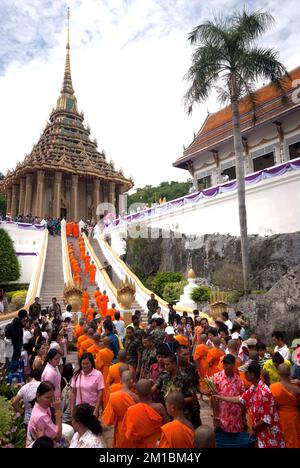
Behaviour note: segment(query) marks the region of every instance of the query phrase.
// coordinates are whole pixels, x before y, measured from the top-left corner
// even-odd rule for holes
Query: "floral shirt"
[[[218,401],[218,416],[220,419],[220,427],[223,431],[233,433],[243,432],[243,425],[242,410],[240,406],[236,404],[223,401]],[[228,378],[224,371],[219,372],[214,375],[214,381],[218,394],[226,397],[237,396],[241,395],[245,392],[245,388],[243,383],[240,377],[236,373],[232,378]]]
[[[250,412],[253,420],[253,424],[256,425],[259,421],[263,421],[268,425],[257,433],[256,447],[261,448],[285,448],[285,443],[279,425],[279,418],[274,399],[269,388],[260,380],[257,386],[258,387],[252,386],[241,396],[240,401]]]
[[[106,448],[104,441],[101,436],[97,436],[94,434],[89,430],[87,430],[80,438],[79,434],[77,432],[74,434],[70,444],[69,448]]]

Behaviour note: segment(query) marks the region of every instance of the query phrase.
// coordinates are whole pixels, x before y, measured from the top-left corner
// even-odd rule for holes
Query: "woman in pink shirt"
[[[57,349],[50,349],[47,355],[46,362],[47,363],[42,374],[41,382],[46,381],[53,383],[54,389],[54,394],[55,398],[60,399],[61,397],[61,375],[58,368],[60,361],[61,356]]]
[[[103,376],[101,372],[95,369],[95,363],[91,353],[84,353],[81,358],[79,364],[79,369],[74,374],[71,384],[72,391],[71,396],[71,415],[73,415],[75,406],[81,404],[86,403],[92,406],[94,411],[94,415],[98,417],[103,408],[103,393],[104,385]]]
[[[28,426],[27,434],[26,447],[28,447],[37,437],[40,432],[46,436],[57,442],[61,439],[62,433],[62,425],[61,402],[60,400],[54,400],[54,387],[52,383],[45,381],[40,384],[36,392],[36,401],[32,410]],[[54,424],[51,418],[51,413],[50,408],[53,402],[55,413],[56,424]]]

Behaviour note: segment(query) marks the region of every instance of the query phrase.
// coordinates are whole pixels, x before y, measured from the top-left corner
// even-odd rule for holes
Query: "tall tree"
[[[18,280],[20,276],[21,271],[19,262],[15,251],[13,242],[6,230],[0,228],[0,284]]]
[[[256,42],[270,27],[275,19],[267,12],[258,11],[249,12],[245,9],[231,13],[228,17],[219,16],[194,28],[188,39],[191,45],[196,47],[192,57],[192,64],[185,77],[191,84],[185,96],[185,103],[188,113],[192,112],[193,104],[204,102],[208,97],[213,88],[218,90],[220,100],[230,102],[232,113],[234,148],[236,161],[241,247],[243,269],[244,291],[248,291],[248,281],[250,273],[250,265],[247,232],[247,220],[245,196],[245,174],[239,106],[239,101],[247,95],[253,110],[254,122],[255,118],[256,99],[254,84],[261,79],[268,80],[278,89],[282,92],[283,100],[285,96],[284,78],[288,77],[287,70],[279,60],[279,53],[273,49],[258,46]]]

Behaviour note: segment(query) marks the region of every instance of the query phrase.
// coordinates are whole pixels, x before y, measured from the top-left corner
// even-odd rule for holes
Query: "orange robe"
[[[103,316],[106,316],[107,314],[107,307],[109,300],[107,295],[102,295],[101,298],[101,312]]]
[[[78,338],[77,342],[76,347],[78,351],[79,352],[82,342],[87,339],[87,335],[84,333]]]
[[[242,362],[240,358],[235,356],[235,364],[234,369],[239,375],[239,367],[243,366],[242,365]],[[221,371],[224,369],[223,366],[223,362],[224,356],[222,356],[219,362],[218,366],[218,370]]]
[[[112,384],[109,388],[109,394],[111,395],[113,393],[118,391],[122,389],[122,384],[120,383],[114,383],[116,384]]]
[[[132,443],[134,448],[154,448],[159,437],[163,420],[162,416],[149,405],[144,403],[138,403],[128,408],[124,418],[122,429],[123,429],[126,437]]]
[[[71,236],[72,234],[72,224],[71,222],[67,222],[66,225],[66,234],[67,236]]]
[[[78,325],[75,325],[73,333],[74,337],[76,341],[78,340],[80,336],[84,335],[84,329],[83,325],[76,324]]]
[[[180,335],[176,335],[175,338],[179,343],[179,344],[187,347],[188,348],[190,347],[188,338],[184,336],[179,334]]]
[[[103,375],[103,378],[105,387],[103,393],[103,401],[104,409],[109,399],[109,387],[107,383],[107,378],[110,366],[114,357],[114,353],[108,348],[103,348],[98,351],[98,352],[96,356],[95,365],[96,369],[100,371]]]
[[[87,310],[87,322],[91,321],[93,319],[93,315],[95,311],[92,307],[89,307]]]
[[[198,372],[201,379],[203,379],[207,374],[207,361],[206,363],[207,356],[209,349],[207,345],[202,343],[196,346],[194,354],[194,361],[199,360],[198,368]]]
[[[114,316],[117,311],[117,310],[113,308],[109,308],[107,311],[105,316],[108,317],[109,315],[112,319],[113,320],[114,320]]]
[[[79,235],[79,227],[77,223],[74,223],[73,226],[72,231],[73,237],[77,238]]]
[[[121,382],[121,378],[119,370],[121,366],[127,365],[126,364],[121,362],[117,362],[117,363],[110,366],[107,379],[107,382],[109,386],[112,386],[112,384],[117,384]],[[135,374],[135,372],[132,366],[129,366],[129,370]]]
[[[79,358],[81,358],[84,353],[87,353],[87,349],[93,345],[94,343],[93,339],[87,337],[87,339],[82,342],[79,350],[78,353]]]
[[[107,425],[114,425],[115,427],[113,444],[113,448],[125,448],[131,446],[129,440],[126,439],[124,432],[122,429],[122,422],[125,414],[128,408],[136,404],[131,396],[127,393],[121,390],[111,394],[106,407],[103,413],[102,418],[103,423]]]
[[[214,375],[215,373],[219,372],[218,365],[221,358],[225,353],[221,350],[216,348],[213,348],[208,350],[206,362],[207,362],[207,375],[210,377]]]
[[[90,283],[93,287],[95,284],[96,270],[96,266],[93,264],[91,264],[90,266],[89,273],[90,279]]]
[[[93,294],[95,300],[96,302],[97,297],[100,296],[101,298],[101,292],[99,290],[95,290]]]
[[[87,352],[92,354],[95,360],[96,357],[98,352],[103,348],[101,348],[97,345],[95,343],[87,349]]]
[[[90,261],[91,259],[89,255],[86,255],[84,259],[85,265],[85,272],[88,273],[89,273],[90,265]]]
[[[81,312],[84,314],[86,314],[89,306],[89,295],[87,291],[83,291],[82,296],[82,303]]]
[[[100,314],[103,315],[102,312],[102,296],[101,294],[97,296],[96,299],[96,303]]]
[[[161,438],[159,443],[158,448],[194,448],[194,431],[187,426],[181,422],[175,419],[171,422],[166,424],[161,427]]]
[[[270,390],[275,400],[279,416],[279,424],[283,434],[286,444],[286,448],[300,448],[300,412],[298,408],[298,404],[297,399],[294,395],[287,390],[281,382],[270,384]]]
[[[85,258],[85,248],[83,247],[84,248],[80,248],[80,258],[83,262]]]

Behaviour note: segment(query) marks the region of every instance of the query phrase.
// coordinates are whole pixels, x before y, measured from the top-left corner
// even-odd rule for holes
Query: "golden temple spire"
[[[68,21],[67,35],[66,54],[66,58],[64,75],[63,84],[61,91],[62,94],[66,94],[73,95],[74,91],[72,83],[71,73],[70,58],[70,8],[68,7],[67,19]]]

